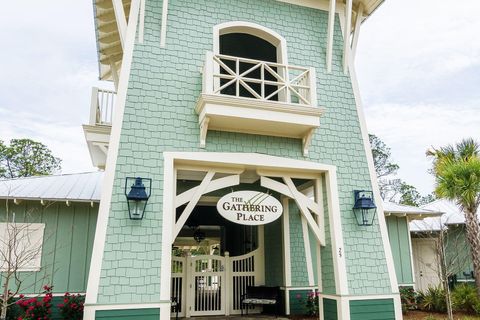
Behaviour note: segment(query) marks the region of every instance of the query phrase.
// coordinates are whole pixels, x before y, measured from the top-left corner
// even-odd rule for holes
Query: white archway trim
[[[186,207],[178,219],[175,223],[171,241],[172,245],[173,244],[180,231],[202,196],[207,193],[217,190],[240,184],[240,177],[238,174],[221,178],[214,180],[212,180],[216,172],[213,170],[209,170],[199,186],[190,189],[175,197],[175,206],[176,208],[188,202]]]
[[[213,26],[213,50],[214,54],[220,54],[220,36],[225,34],[236,33],[245,33],[253,35],[263,39],[267,41],[276,47],[277,47],[277,63],[288,64],[286,40],[279,34],[271,29],[255,23],[243,21],[233,21],[224,23]]]
[[[240,175],[233,175],[213,180],[209,183],[203,194],[208,193],[227,187],[237,185],[240,183]],[[176,208],[190,201],[193,197],[197,190],[201,186],[197,186],[184,192],[176,197],[175,204]],[[216,199],[217,200],[220,198]]]
[[[317,204],[316,203],[314,207],[312,204],[313,201],[303,194],[299,192],[290,177],[283,177],[285,184],[283,184],[267,177],[261,176],[261,186],[265,187],[280,193],[290,198],[294,199],[302,214],[302,218],[306,220],[312,231],[315,235],[318,241],[321,245],[325,245],[325,234],[323,228],[320,228],[313,218],[311,214],[309,209],[313,208],[313,210],[318,216],[319,212]]]
[[[262,175],[269,173],[268,177],[280,177],[310,179],[315,181],[324,177],[326,186],[326,193],[330,226],[332,254],[337,295],[348,295],[348,283],[343,240],[336,171],[335,166],[306,161],[254,153],[189,152],[164,152],[164,185],[163,192],[164,198],[163,205],[164,219],[162,229],[162,255],[160,300],[168,300],[170,294],[171,258],[171,243],[175,211],[177,168],[190,168],[205,172],[211,171],[222,172],[226,170],[255,170]],[[167,305],[161,308],[161,317],[169,318],[170,310]],[[291,193],[287,185],[280,183],[284,192]],[[313,206],[304,199],[307,210]],[[320,198],[316,201],[321,204]],[[314,213],[315,217],[321,216]]]

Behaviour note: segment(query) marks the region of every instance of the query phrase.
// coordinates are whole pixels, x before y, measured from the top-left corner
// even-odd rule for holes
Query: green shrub
[[[435,287],[430,287],[425,291],[419,293],[419,305],[421,309],[425,311],[438,312],[445,312],[447,308],[446,307],[446,296],[445,292],[441,286]]]
[[[469,313],[476,313],[476,309],[479,305],[479,299],[477,295],[475,287],[471,285],[467,284],[461,284],[456,286],[452,292],[452,306],[455,311],[459,311]]]
[[[473,306],[473,308],[476,314],[480,315],[480,299],[478,299],[476,303]]]
[[[400,296],[401,298],[402,308],[402,312],[405,313],[409,310],[412,310],[417,309],[417,294],[412,287],[399,287]]]

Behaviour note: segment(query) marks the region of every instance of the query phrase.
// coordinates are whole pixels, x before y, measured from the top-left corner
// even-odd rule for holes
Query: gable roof
[[[89,202],[99,202],[101,193],[101,184],[103,177],[103,172],[91,172],[72,174],[67,174],[29,177],[12,179],[0,180],[0,199],[5,199],[44,200],[57,201],[61,200],[66,201]]]

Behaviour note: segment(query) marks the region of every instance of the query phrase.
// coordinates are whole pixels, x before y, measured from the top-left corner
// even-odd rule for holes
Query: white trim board
[[[98,215],[91,261],[88,279],[84,316],[84,320],[94,320],[95,314],[92,305],[96,303],[98,298],[98,293],[107,229],[113,189],[114,178],[120,141],[120,137],[131,67],[132,63],[134,46],[140,7],[140,0],[132,0],[126,34],[125,48],[122,60],[122,68],[120,71],[119,84],[115,106],[115,111],[112,126],[109,147],[109,151],[107,155],[105,175],[103,180],[102,191]]]
[[[364,148],[367,160],[372,188],[373,190],[375,202],[377,206],[377,218],[379,222],[379,226],[383,244],[391,288],[394,295],[396,294],[394,299],[395,303],[395,315],[396,319],[402,319],[402,313],[401,304],[398,286],[398,282],[396,276],[393,257],[391,250],[385,218],[382,200],[374,167],[373,157],[371,151],[371,147],[369,142],[367,126],[364,113],[363,112],[362,102],[354,63],[354,57],[350,56],[348,60],[348,70],[350,75],[360,126],[363,140]],[[344,25],[344,21],[340,20],[340,24],[343,32]]]
[[[368,300],[387,299],[393,299],[397,297],[397,295],[395,294],[382,294],[362,295],[339,295],[325,294],[319,293],[319,297],[337,300],[341,298],[342,298],[349,301],[352,300]]]

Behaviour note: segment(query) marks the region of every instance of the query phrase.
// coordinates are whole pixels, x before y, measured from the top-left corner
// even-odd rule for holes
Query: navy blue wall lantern
[[[151,185],[152,181],[150,178],[132,177],[127,177],[125,181],[125,193],[127,200],[129,215],[130,219],[135,220],[139,220],[143,219],[147,203],[150,196],[151,190]],[[130,190],[127,189],[130,185]]]
[[[355,203],[353,209],[354,214],[356,219],[359,226],[371,226],[374,220],[376,212],[376,206],[373,199],[373,192],[364,190],[355,190],[354,193]]]

